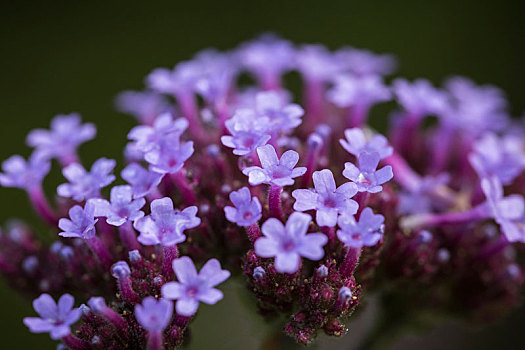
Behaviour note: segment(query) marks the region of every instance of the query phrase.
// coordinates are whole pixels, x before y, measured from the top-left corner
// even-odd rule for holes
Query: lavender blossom
[[[496,176],[501,181],[503,185],[510,185],[516,177],[525,169],[525,145],[521,137],[510,135],[499,137],[492,133],[488,133],[474,143],[474,149],[469,158],[471,164],[481,178],[486,178]]]
[[[224,209],[226,217],[230,222],[233,222],[240,226],[249,226],[257,222],[262,217],[262,207],[258,198],[254,196],[252,198],[250,191],[246,186],[236,191],[232,191],[229,196],[235,207],[227,206]]]
[[[231,135],[225,135],[221,137],[221,141],[226,147],[233,148],[233,153],[236,155],[247,155],[252,153],[259,147],[264,146],[271,138],[268,128],[270,121],[267,117],[258,117],[255,112],[249,109],[241,109],[236,111],[233,117],[226,121],[225,126]]]
[[[446,111],[449,106],[449,99],[447,95],[444,91],[437,89],[426,79],[418,79],[411,83],[405,79],[396,79],[393,83],[393,91],[396,96],[398,102],[403,108],[403,109],[413,117],[422,117],[428,115],[440,115],[446,112]]]
[[[142,166],[136,163],[133,163],[128,165],[122,170],[121,175],[122,178],[129,183],[132,189],[134,199],[135,198],[140,198],[145,196],[149,194],[156,189],[162,180],[164,174],[144,169]]]
[[[161,244],[164,246],[171,246],[185,241],[186,237],[183,231],[199,226],[201,221],[196,215],[198,209],[194,206],[188,207],[181,211],[174,210],[172,199],[167,197],[155,200],[151,203],[151,215],[143,217],[135,221],[134,226],[140,233],[138,240],[142,245],[150,245]]]
[[[340,139],[341,146],[348,152],[356,157],[358,157],[361,153],[366,152],[372,153],[375,152],[379,153],[381,160],[389,156],[393,153],[393,148],[388,145],[388,140],[383,135],[375,134],[370,137],[367,137],[361,128],[352,128],[350,129],[346,129],[344,133],[346,139]]]
[[[164,113],[155,118],[153,126],[142,125],[134,127],[128,134],[128,138],[135,141],[137,149],[145,153],[149,152],[153,150],[158,150],[162,145],[163,141],[170,137],[178,137],[188,128],[188,121],[184,118],[173,119],[173,116],[169,113]]]
[[[91,169],[88,173],[81,164],[74,163],[64,168],[62,172],[64,176],[70,183],[60,184],[57,189],[57,192],[59,196],[73,198],[75,201],[80,202],[90,198],[97,197],[100,195],[100,189],[110,184],[115,180],[115,176],[111,174],[116,164],[115,160],[104,158],[100,158],[92,165]]]
[[[525,199],[520,195],[510,195],[506,197],[503,196],[503,188],[500,180],[496,177],[482,180],[482,188],[487,200],[488,207],[491,212],[491,215],[500,226],[506,238],[510,242],[521,242],[525,243]]]
[[[261,92],[256,95],[256,109],[259,116],[263,116],[268,118],[270,122],[269,130],[274,134],[282,133],[287,134],[291,132],[295,128],[301,124],[301,118],[304,114],[303,108],[296,104],[286,104],[284,99],[279,93],[272,91],[268,92]]]
[[[360,248],[364,246],[374,246],[382,237],[384,230],[384,217],[379,214],[374,214],[371,208],[367,207],[361,213],[358,221],[352,216],[343,215],[339,217],[338,223],[341,229],[337,231],[337,235],[340,241],[346,245],[353,248]]]
[[[159,148],[151,151],[145,154],[145,159],[150,165],[150,169],[161,174],[175,174],[184,166],[184,162],[189,159],[194,152],[193,141],[181,142],[179,136],[174,135],[164,140]]]
[[[389,54],[377,54],[365,49],[359,49],[352,47],[344,47],[334,52],[335,59],[338,61],[342,71],[348,71],[358,76],[371,75],[388,75],[393,73],[396,67],[396,62],[394,57]]]
[[[131,186],[124,185],[122,186],[116,186],[111,189],[110,201],[103,199],[94,198],[89,200],[95,207],[94,215],[97,217],[105,217],[108,224],[115,226],[120,226],[127,222],[133,222],[144,216],[144,212],[140,210],[145,204],[146,202],[145,198],[132,199],[132,190]]]
[[[290,150],[285,152],[279,159],[273,146],[269,145],[265,145],[256,149],[259,157],[262,167],[254,166],[243,169],[243,173],[249,177],[249,183],[254,186],[264,183],[281,187],[291,185],[293,185],[294,181],[293,179],[302,175],[306,172],[306,168],[302,167],[294,168],[300,158],[297,152]]]
[[[0,184],[5,187],[14,187],[27,190],[40,186],[45,176],[49,173],[51,165],[47,159],[35,153],[26,161],[23,157],[16,155],[10,157],[2,163],[2,170],[5,172],[0,174]]]
[[[334,55],[321,45],[304,45],[296,52],[295,59],[296,67],[302,74],[307,81],[327,81],[337,73],[340,69],[339,62],[335,59]]]
[[[57,340],[69,335],[71,331],[70,327],[80,319],[81,313],[78,308],[73,308],[74,302],[74,298],[69,294],[65,294],[61,296],[57,304],[49,294],[42,294],[33,301],[33,307],[40,317],[26,317],[23,321],[25,325],[29,328],[32,333],[49,333],[52,339]]]
[[[361,76],[356,76],[340,74],[335,77],[333,88],[327,92],[327,98],[338,107],[353,107],[364,113],[375,104],[387,101],[391,99],[391,94],[389,88],[385,86],[380,76],[371,75]]]
[[[358,157],[359,167],[357,167],[353,164],[349,162],[345,163],[345,168],[343,172],[343,176],[356,183],[359,192],[363,192],[376,193],[382,191],[382,187],[381,185],[393,178],[392,166],[386,166],[378,170],[376,170],[380,160],[380,154],[376,152],[371,153],[367,152],[363,152]]]
[[[169,103],[162,95],[149,91],[145,92],[135,91],[124,91],[118,95],[115,101],[116,106],[119,111],[134,116],[139,122],[147,124],[151,123],[159,114],[166,112],[169,108]]]
[[[142,304],[137,304],[135,307],[135,316],[140,325],[145,329],[149,331],[163,331],[170,323],[173,313],[173,304],[170,300],[162,299],[158,300],[151,296],[143,299]]]
[[[96,233],[95,225],[99,219],[95,219],[95,206],[92,202],[88,201],[84,208],[78,205],[73,206],[69,211],[69,215],[70,219],[64,218],[60,219],[58,226],[63,232],[59,233],[60,236],[64,237],[88,239],[93,238]]]
[[[94,138],[96,134],[96,129],[94,125],[90,123],[82,124],[80,115],[76,113],[66,115],[59,115],[53,118],[51,122],[51,130],[39,129],[35,129],[29,133],[26,140],[28,145],[35,148],[35,153],[46,158],[57,158],[63,162],[63,164],[68,164],[77,159],[76,150],[81,144]]]
[[[214,287],[223,282],[230,277],[230,272],[226,270],[222,270],[218,259],[211,259],[207,261],[198,273],[191,258],[185,256],[173,261],[173,269],[177,278],[178,282],[169,282],[162,286],[161,293],[164,298],[172,300],[177,300],[176,307],[177,314],[185,316],[191,316],[195,314],[199,306],[199,302],[203,302],[207,304],[214,304],[223,298],[223,293]]]
[[[299,211],[316,210],[316,221],[319,226],[325,226],[334,227],[337,223],[338,214],[351,215],[356,214],[358,207],[358,203],[351,199],[357,192],[357,187],[355,183],[346,183],[336,188],[336,185],[333,174],[329,169],[313,172],[313,180],[315,189],[298,189],[293,191],[292,195],[296,200],[293,209]]]
[[[295,273],[299,268],[302,256],[311,260],[320,260],[325,254],[323,247],[328,241],[327,237],[321,233],[314,233],[306,234],[311,220],[311,216],[303,213],[295,212],[290,215],[285,227],[278,219],[272,218],[268,219],[262,226],[262,232],[264,236],[258,239],[255,243],[255,251],[258,256],[265,258],[275,257],[275,267],[278,272],[283,273]]]

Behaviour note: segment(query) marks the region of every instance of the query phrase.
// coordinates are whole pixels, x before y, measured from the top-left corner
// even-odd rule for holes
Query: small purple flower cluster
[[[503,92],[492,86],[479,86],[464,78],[452,78],[441,89],[424,79],[396,79],[389,85],[384,78],[396,68],[394,58],[349,47],[332,52],[319,45],[298,46],[268,34],[228,52],[204,51],[170,69],[155,69],[147,78],[145,92],[126,91],[116,98],[119,110],[135,117],[139,124],[129,132],[121,177],[127,184],[105,189],[115,181],[116,161],[100,157],[87,171],[77,155],[77,148],[97,134],[93,124],[82,124],[79,114],[54,117],[50,130],[33,130],[26,141],[35,150],[28,160],[16,155],[3,162],[0,185],[25,189],[36,211],[51,228],[55,242],[48,247],[34,231],[19,222],[9,223],[0,237],[0,271],[13,288],[36,298],[32,304],[40,316],[23,319],[32,333],[46,333],[69,349],[170,349],[182,346],[200,303],[215,304],[224,297],[216,287],[233,275],[244,277],[262,315],[285,315],[284,331],[301,343],[310,344],[320,330],[335,337],[348,332],[345,323],[366,293],[377,291],[395,296],[407,312],[422,309],[480,318],[495,317],[517,305],[524,277],[520,254],[525,238],[525,127],[509,117]],[[388,139],[374,130],[374,105],[393,100],[398,106],[391,116]],[[42,187],[53,160],[57,160],[67,181],[57,187],[54,204],[49,203]],[[284,87],[284,74],[293,69],[302,76],[304,110]],[[237,85],[237,77],[247,71],[257,82],[252,86]],[[74,309],[74,300],[70,292],[86,303]],[[437,124],[427,127],[427,118],[437,116]]]

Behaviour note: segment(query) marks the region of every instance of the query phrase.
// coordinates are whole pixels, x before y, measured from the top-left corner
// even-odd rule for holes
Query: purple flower
[[[223,293],[214,287],[229,278],[230,272],[226,270],[222,270],[218,259],[211,259],[207,261],[198,274],[192,259],[185,256],[173,261],[173,269],[177,278],[178,282],[169,282],[162,286],[161,293],[164,298],[173,300],[177,300],[176,307],[177,314],[185,316],[191,316],[196,313],[200,301],[209,304],[214,304],[223,298]]]
[[[379,153],[381,160],[389,156],[393,153],[393,148],[388,145],[388,140],[383,135],[375,134],[371,137],[367,137],[361,128],[353,128],[351,129],[346,129],[344,133],[346,139],[340,139],[340,143],[345,150],[356,157],[357,157],[364,152],[375,152]]]
[[[270,122],[268,118],[257,116],[253,110],[247,109],[240,109],[235,112],[234,116],[226,121],[225,125],[231,135],[226,135],[221,137],[221,141],[226,147],[233,148],[233,153],[236,155],[245,155],[250,154],[258,148],[265,145],[272,137],[269,135],[268,126]]]
[[[173,70],[162,68],[156,69],[149,74],[146,79],[146,85],[152,89],[158,92],[173,95],[177,95],[183,93],[193,92],[195,84],[200,75],[200,67],[193,61],[180,62]]]
[[[93,238],[96,233],[95,225],[98,219],[95,219],[95,207],[92,202],[88,201],[84,208],[78,205],[73,206],[69,211],[69,215],[70,219],[62,218],[59,221],[58,226],[63,232],[59,233],[60,236],[65,237],[88,239]]]
[[[471,164],[478,174],[480,178],[485,178],[495,176],[499,178],[503,185],[509,185],[525,169],[525,145],[521,137],[512,135],[507,135],[500,137],[493,133],[488,133],[474,143],[473,148],[473,153],[470,154],[469,159]]]
[[[461,77],[455,77],[446,82],[446,87],[452,97],[453,110],[449,115],[445,115],[445,122],[450,123],[469,135],[476,136],[487,131],[499,131],[509,124],[509,120],[508,115],[506,110],[507,106],[507,102],[503,93],[499,88],[489,85],[485,85],[479,86],[469,79]]]
[[[57,304],[49,294],[42,294],[33,301],[33,307],[40,317],[26,317],[23,321],[25,325],[29,328],[32,333],[49,333],[52,339],[57,340],[70,334],[70,326],[79,320],[81,313],[78,308],[73,308],[74,302],[74,298],[69,294],[65,294],[61,296]]]
[[[282,95],[274,91],[269,91],[267,92],[261,92],[256,95],[256,109],[259,116],[267,117],[270,121],[270,125],[269,130],[274,134],[282,133],[287,134],[302,123],[301,118],[304,114],[304,111],[302,107],[296,104],[287,104]]]
[[[145,153],[159,149],[165,139],[171,136],[178,137],[188,128],[188,121],[184,118],[178,118],[174,120],[172,115],[169,113],[163,113],[155,119],[153,126],[142,125],[134,127],[128,134],[128,138],[135,141],[137,149]]]
[[[100,189],[110,184],[115,180],[115,176],[111,174],[116,164],[115,160],[103,158],[99,158],[92,166],[90,172],[86,172],[83,166],[77,163],[71,164],[64,168],[62,172],[64,176],[70,183],[62,184],[58,186],[57,191],[58,195],[65,197],[72,197],[75,201],[80,202],[90,198],[96,197],[100,195]]]
[[[266,34],[255,40],[247,42],[241,45],[237,52],[241,64],[256,75],[260,79],[262,83],[274,80],[283,73],[293,68],[293,58],[295,50],[292,44],[288,41],[279,38],[269,34]]]
[[[111,189],[110,202],[104,199],[94,198],[89,200],[88,202],[92,202],[95,207],[95,217],[106,217],[106,222],[111,225],[116,226],[120,226],[129,221],[132,222],[144,216],[144,212],[140,210],[146,203],[145,198],[132,199],[132,190],[131,186],[125,185],[120,186],[116,186]]]
[[[0,174],[0,184],[5,187],[14,187],[28,190],[34,187],[39,187],[41,184],[45,176],[49,173],[51,165],[48,159],[33,153],[27,161],[22,157],[18,155],[12,156],[2,163],[2,170],[5,172]]]
[[[119,261],[113,265],[111,269],[112,275],[113,277],[118,279],[130,276],[131,272],[129,265],[124,261]]]
[[[339,217],[338,223],[341,229],[337,231],[337,235],[340,241],[344,243],[344,244],[353,248],[360,248],[364,246],[374,246],[381,238],[384,231],[384,218],[382,215],[373,213],[372,209],[367,207],[361,213],[358,221],[356,221],[354,217],[349,215],[343,215]]]
[[[426,115],[442,115],[449,107],[449,97],[444,91],[437,89],[426,79],[418,79],[411,83],[405,79],[398,79],[394,80],[392,88],[398,102],[404,109],[408,113],[413,116],[422,117]]]
[[[257,222],[262,217],[262,208],[259,200],[256,196],[252,197],[250,191],[246,186],[236,191],[232,191],[229,196],[235,207],[227,206],[224,209],[226,217],[230,222],[233,222],[240,226],[249,226]]]
[[[118,95],[115,101],[118,110],[123,113],[129,114],[133,116],[142,123],[149,123],[162,113],[166,112],[169,108],[169,104],[165,97],[154,92],[148,91],[143,92],[139,91],[124,91]]]
[[[509,242],[525,242],[525,201],[523,197],[515,194],[504,197],[502,184],[497,177],[491,177],[493,178],[483,179],[481,183],[483,191],[487,200],[487,204],[493,218],[500,226],[505,236]]]
[[[377,54],[367,50],[350,47],[345,47],[338,50],[334,53],[335,58],[339,63],[341,70],[350,72],[358,76],[369,75],[388,75],[393,73],[396,67],[395,58],[389,54]]]
[[[176,173],[184,166],[184,162],[194,153],[193,141],[181,142],[179,136],[173,135],[163,141],[158,149],[155,149],[145,154],[145,159],[150,165],[150,169],[156,172],[163,174],[167,173],[172,174]]]
[[[351,215],[357,213],[358,205],[355,201],[351,199],[357,192],[357,187],[355,183],[348,182],[336,188],[336,184],[332,172],[327,169],[313,172],[314,190],[310,189],[298,189],[293,191],[292,195],[296,200],[293,209],[299,211],[316,210],[316,221],[319,226],[325,226],[334,227],[337,223],[338,214]]]
[[[391,99],[391,93],[388,87],[384,85],[381,77],[376,75],[356,76],[341,74],[335,77],[333,88],[327,92],[327,98],[337,106],[340,107],[355,107],[361,110],[366,110],[375,104],[378,103],[387,101]]]
[[[359,192],[363,192],[376,193],[382,191],[382,184],[393,178],[392,166],[386,166],[376,171],[380,158],[380,154],[376,152],[371,153],[367,152],[362,152],[358,157],[359,168],[349,162],[345,163],[345,168],[343,172],[343,176],[356,183]]]
[[[142,166],[136,163],[132,163],[127,166],[123,169],[121,173],[121,177],[131,185],[132,190],[134,198],[138,198],[143,197],[147,195],[156,188],[160,183],[165,175],[156,172],[144,169]]]
[[[299,268],[302,256],[311,260],[320,260],[324,255],[323,246],[327,243],[328,239],[323,233],[314,233],[306,234],[311,220],[311,216],[303,213],[295,212],[290,215],[285,227],[277,218],[269,218],[262,226],[262,232],[264,236],[258,239],[255,243],[255,251],[257,255],[264,258],[275,257],[275,267],[278,272],[283,273],[295,273]]]
[[[199,226],[201,221],[200,218],[196,217],[197,207],[193,206],[187,208],[182,211],[174,210],[172,199],[167,197],[155,200],[151,203],[151,215],[143,217],[134,222],[134,226],[140,233],[137,240],[144,245],[150,245],[161,244],[164,246],[170,246],[185,241],[186,237],[184,234],[184,230],[193,228]]]
[[[420,214],[444,210],[447,208],[436,200],[436,196],[439,192],[440,188],[444,188],[450,179],[449,174],[439,174],[435,176],[425,176],[420,179],[420,181],[414,182],[412,188],[403,188],[399,195],[399,199],[397,211],[402,214]]]
[[[51,122],[51,130],[39,129],[35,129],[29,133],[26,140],[28,145],[35,148],[36,153],[47,158],[58,158],[68,161],[72,159],[76,159],[76,150],[79,145],[94,138],[96,134],[96,129],[94,125],[90,123],[82,124],[80,115],[76,113],[66,115],[59,115],[53,118]]]
[[[266,145],[261,147],[257,148],[257,153],[261,162],[262,168],[257,166],[248,167],[243,170],[243,173],[249,177],[249,183],[253,186],[263,183],[270,184],[281,187],[294,184],[294,178],[303,175],[306,171],[305,167],[294,168],[299,159],[298,153],[292,150],[286,151],[279,159],[273,145]]]
[[[322,45],[304,45],[296,52],[295,59],[297,70],[302,73],[306,80],[311,81],[324,81],[328,80],[336,74],[340,69],[339,63],[335,58],[335,56]]]
[[[148,331],[163,331],[170,323],[173,313],[173,304],[170,300],[162,299],[156,300],[154,297],[150,296],[143,299],[142,304],[137,304],[135,307],[135,317],[141,326]]]

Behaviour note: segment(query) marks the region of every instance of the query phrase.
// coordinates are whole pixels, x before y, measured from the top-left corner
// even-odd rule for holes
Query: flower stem
[[[136,234],[131,223],[131,222],[128,221],[119,227],[119,232],[121,241],[128,251],[135,250],[140,250],[140,245],[137,240]]]
[[[167,279],[171,279],[173,275],[173,271],[172,264],[173,260],[177,259],[178,257],[178,248],[176,244],[169,246],[164,246],[163,249],[163,266],[162,270]]]
[[[164,345],[163,336],[161,331],[149,331],[148,334],[147,350],[160,350],[164,349]]]
[[[188,205],[194,205],[197,201],[195,194],[193,190],[187,180],[185,172],[181,170],[171,176],[177,188],[181,194],[185,203]]]
[[[408,230],[432,226],[443,225],[449,225],[466,224],[484,219],[490,217],[490,211],[484,203],[469,210],[460,212],[454,212],[439,214],[418,214],[409,216],[402,219],[400,223],[401,227]]]
[[[32,204],[35,211],[39,215],[49,224],[52,226],[56,226],[58,222],[57,216],[51,208],[42,189],[41,185],[36,186],[28,191],[29,198]]]
[[[246,226],[245,228],[248,236],[252,244],[260,237],[261,237],[261,232],[258,223],[256,222],[249,226]]]
[[[76,337],[71,334],[68,334],[68,335],[60,339],[62,340],[62,341],[67,347],[68,348],[72,350],[88,350],[91,346],[86,342]]]
[[[340,268],[340,271],[344,276],[349,277],[353,274],[358,264],[361,253],[361,248],[357,248],[349,247],[347,254],[344,261]]]
[[[282,187],[274,185],[270,185],[269,196],[269,201],[268,199],[269,206],[270,216],[282,220],[283,216],[282,210],[281,199]]]
[[[85,240],[85,241],[98,259],[101,264],[103,268],[108,269],[112,266],[112,259],[110,254],[108,250],[98,238],[95,236]]]

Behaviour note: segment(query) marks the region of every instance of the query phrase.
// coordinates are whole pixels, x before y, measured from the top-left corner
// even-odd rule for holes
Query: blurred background
[[[47,127],[52,115],[80,111],[85,121],[96,122],[99,136],[80,151],[87,164],[101,156],[120,158],[127,131],[133,124],[133,120],[114,111],[111,99],[122,89],[141,89],[143,77],[155,67],[170,67],[201,49],[211,47],[226,49],[268,30],[298,43],[323,43],[333,49],[345,44],[395,54],[400,62],[398,73],[408,78],[423,76],[438,83],[451,74],[467,75],[478,82],[498,85],[507,92],[514,115],[523,115],[525,100],[523,92],[525,52],[524,1],[455,0],[281,1],[244,2],[195,0],[183,4],[179,1],[4,1],[0,3],[0,116],[0,160],[14,153],[30,154],[24,143],[26,132],[35,127]],[[225,288],[226,299],[214,307],[202,307],[193,328],[194,334],[192,349],[256,349],[268,330],[252,309],[244,310],[248,297],[242,297],[242,283],[231,282]],[[502,323],[479,329],[456,323],[447,324],[429,333],[401,337],[393,348],[458,349],[518,349],[523,342],[520,331],[525,327],[525,309],[514,313]],[[0,328],[3,334],[2,349],[55,349],[47,335],[31,335],[22,323],[22,318],[33,313],[29,302],[11,292],[0,281]],[[35,224],[35,218],[22,191],[0,188],[0,223],[14,216]],[[350,333],[343,339],[321,339],[320,348],[349,349],[374,313],[372,307],[364,319],[350,325]],[[60,182],[57,169],[47,185],[50,189]]]

